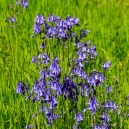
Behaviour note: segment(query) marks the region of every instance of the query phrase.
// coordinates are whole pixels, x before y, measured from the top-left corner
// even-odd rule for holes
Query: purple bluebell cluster
[[[64,20],[59,17],[57,17],[53,14],[49,15],[48,19],[45,19],[44,16],[43,16],[39,14],[38,14],[35,19],[34,24],[34,32],[33,32],[34,34],[43,33],[46,35],[46,38],[51,38],[49,39],[56,38],[60,40],[66,40],[73,37],[75,35],[73,31],[72,32],[72,27],[74,26],[78,26],[79,24],[79,20],[80,19],[69,16],[67,16]]]
[[[89,40],[84,42],[81,39],[85,38],[90,31],[88,30],[84,30],[80,29],[78,35],[72,30],[73,26],[79,26],[79,19],[74,17],[68,16],[64,19],[62,19],[52,14],[46,18],[42,15],[38,14],[35,19],[34,24],[34,35],[41,34],[46,35],[41,39],[50,39],[54,38],[58,41],[66,42],[68,39],[72,39],[75,49],[76,57],[70,60],[71,64],[70,69],[70,73],[65,73],[66,75],[62,77],[63,73],[63,68],[60,67],[60,60],[57,56],[53,59],[50,58],[49,54],[44,52],[40,52],[37,56],[32,56],[32,63],[36,63],[42,66],[39,77],[34,83],[31,90],[28,92],[27,97],[25,94],[26,90],[24,82],[18,82],[17,87],[17,92],[18,94],[22,93],[26,98],[26,100],[31,99],[34,103],[38,102],[40,104],[39,109],[39,113],[44,113],[47,122],[47,126],[49,126],[57,119],[62,119],[65,113],[69,113],[70,115],[74,115],[73,117],[74,119],[73,128],[78,128],[82,121],[85,120],[85,116],[87,115],[87,111],[90,111],[90,116],[95,117],[97,113],[101,111],[101,115],[99,124],[95,123],[92,127],[94,129],[111,129],[110,124],[111,119],[109,115],[108,116],[108,111],[113,112],[115,109],[120,115],[120,109],[114,101],[106,99],[102,104],[98,100],[98,88],[102,86],[102,83],[106,87],[105,82],[106,78],[103,72],[94,70],[92,70],[89,72],[85,70],[85,65],[87,65],[91,60],[95,60],[97,56],[97,50],[95,45],[91,45]],[[83,111],[78,109],[78,105],[79,97],[86,99],[85,106],[82,107]],[[72,104],[68,107],[68,111],[63,112],[62,108],[58,107],[61,105],[65,105],[64,103],[69,101]],[[111,62],[107,61],[102,67],[103,69],[107,70],[111,66]],[[105,89],[108,95],[113,90],[111,86]],[[45,49],[46,45],[45,47],[44,41],[39,48]],[[56,112],[56,109],[60,109],[60,111]],[[35,118],[38,114],[34,114]],[[62,101],[62,97],[63,99],[63,104]],[[67,107],[63,107],[64,109]]]
[[[21,1],[17,1],[16,4],[17,5],[23,6],[25,10],[27,8],[29,4],[28,0],[19,0]]]

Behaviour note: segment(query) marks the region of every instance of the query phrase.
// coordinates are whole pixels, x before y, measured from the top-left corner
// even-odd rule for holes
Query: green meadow
[[[36,118],[32,118],[33,115],[38,112],[39,108],[39,104],[35,104],[30,101],[25,101],[25,98],[20,94],[16,94],[16,84],[20,81],[24,81],[28,83],[32,86],[34,81],[39,77],[39,72],[42,67],[37,67],[37,64],[31,64],[32,56],[36,55],[37,56],[40,51],[41,53],[40,45],[42,42],[40,35],[36,35],[32,38],[34,21],[37,14],[40,14],[47,17],[51,14],[64,18],[69,15],[76,17],[80,20],[80,24],[79,28],[90,30],[90,33],[87,35],[86,40],[90,40],[91,44],[96,45],[98,57],[90,64],[88,66],[87,70],[95,70],[102,71],[101,65],[106,61],[109,60],[112,62],[111,68],[103,74],[106,76],[106,82],[113,87],[113,92],[108,96],[117,102],[120,106],[121,112],[119,119],[117,115],[111,115],[111,120],[110,124],[112,129],[129,129],[129,118],[123,114],[129,114],[129,106],[124,106],[129,104],[129,100],[128,96],[129,92],[129,0],[33,0],[29,0],[29,5],[27,9],[22,9],[24,8],[16,5],[16,0],[0,0],[0,129],[22,129],[29,124],[33,124],[33,129],[46,129],[50,128],[55,129],[72,129],[71,120],[72,119],[70,115],[65,116],[67,120],[66,121],[62,120],[64,119],[55,121],[53,125],[47,128],[45,119],[42,115],[38,115]],[[74,54],[73,44],[68,43],[68,48],[61,47],[55,40],[51,40],[47,39],[47,48],[43,52],[49,52],[51,61],[55,55],[59,56],[61,69],[63,70],[63,76],[69,72],[68,65],[68,59],[72,58]],[[80,126],[83,129],[90,129],[90,127],[93,123],[92,118],[88,112]],[[10,16],[14,16],[17,22],[15,24],[7,21]],[[105,93],[98,95],[98,101],[102,99]],[[104,85],[102,87],[98,88],[98,92],[103,89]],[[53,46],[57,43],[56,47]],[[68,106],[67,103],[63,104]],[[81,107],[81,101],[80,104]]]

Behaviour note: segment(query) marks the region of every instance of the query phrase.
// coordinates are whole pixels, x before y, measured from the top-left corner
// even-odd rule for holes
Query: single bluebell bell
[[[87,34],[87,33],[91,32],[88,30],[80,30],[80,39],[86,36]]]
[[[107,87],[107,92],[109,92],[113,91],[112,87]]]
[[[46,117],[49,123],[53,123],[55,118],[54,111],[49,112],[47,115],[46,113]]]
[[[44,110],[42,106],[40,104],[40,108],[39,111],[41,114]]]
[[[37,100],[41,100],[39,99],[43,96],[43,92],[44,90],[42,86],[38,86],[35,88],[35,92],[37,95]]]
[[[81,60],[77,58],[76,61],[77,66],[79,67],[83,67],[84,66],[82,60]]]
[[[51,79],[48,83],[50,86],[52,90],[57,90],[57,83],[54,79],[53,82]]]
[[[53,108],[57,105],[57,101],[55,96],[54,95],[51,99],[50,104],[50,109],[55,109]]]
[[[98,103],[97,99],[95,98],[89,98],[88,107],[89,110],[91,110],[91,114],[94,115],[95,111],[96,111],[99,104]]]
[[[106,123],[109,122],[110,119],[108,115],[103,111],[102,110],[102,114],[100,118],[102,120]]]
[[[126,117],[129,117],[129,114],[125,114]]]
[[[82,114],[80,113],[76,113],[75,116],[76,123],[79,124],[84,118]]]
[[[38,57],[39,59],[43,58],[43,54],[41,53],[39,53]]]
[[[42,43],[40,46],[41,49],[44,49],[45,47],[45,43]]]
[[[22,93],[23,95],[25,92],[25,86],[24,82],[20,81],[19,83],[18,81],[16,92],[18,94]]]
[[[48,94],[46,90],[43,95],[44,96],[44,100],[45,102],[49,102],[51,100],[50,97],[49,92]]]
[[[104,70],[108,70],[111,65],[111,62],[110,61],[106,61],[105,64],[102,65],[102,67]]]
[[[34,25],[34,34],[38,34],[40,31],[40,25],[36,23]]]
[[[46,75],[46,72],[44,68],[38,73],[40,74],[42,79],[44,80]]]
[[[60,74],[61,70],[61,69],[58,63],[54,60],[50,63],[50,65],[49,70],[52,71],[52,72],[54,76],[58,76]]]
[[[46,79],[45,81],[44,76],[43,74],[39,79],[38,81],[40,86],[45,87],[46,83]]]
[[[32,63],[36,63],[37,61],[37,59],[34,55],[32,58]]]
[[[35,114],[31,117],[34,118],[39,114]]]
[[[12,15],[10,18],[9,16],[9,21],[13,23],[17,22],[16,21],[16,20]]]
[[[30,125],[26,125],[24,129],[32,129],[33,127],[33,125],[31,123]]]
[[[87,52],[87,44],[84,44],[81,49],[82,52]]]
[[[70,33],[70,37],[74,37],[75,35],[75,33],[71,31]]]
[[[83,111],[84,114],[87,110],[87,108],[84,108]]]

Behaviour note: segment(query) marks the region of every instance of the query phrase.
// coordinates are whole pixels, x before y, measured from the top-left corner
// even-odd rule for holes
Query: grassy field
[[[48,128],[46,125],[45,119],[40,115],[33,119],[32,120],[32,116],[40,109],[38,105],[34,104],[30,101],[26,101],[21,95],[16,94],[16,84],[21,80],[30,83],[32,87],[32,83],[39,77],[39,69],[36,69],[36,65],[31,63],[32,56],[37,55],[41,51],[40,46],[41,42],[39,34],[33,38],[30,38],[33,32],[34,19],[38,13],[46,17],[50,14],[54,14],[63,18],[69,15],[76,17],[80,20],[80,28],[91,30],[86,39],[90,40],[92,44],[96,44],[98,56],[94,63],[91,67],[91,69],[101,70],[101,66],[106,60],[110,60],[112,64],[111,68],[105,73],[108,82],[111,86],[115,86],[114,81],[114,75],[117,79],[118,83],[118,89],[120,89],[120,95],[117,90],[113,91],[110,97],[120,104],[128,103],[127,97],[129,92],[129,0],[63,0],[44,0],[40,1],[36,0],[31,1],[29,0],[29,5],[27,9],[23,9],[23,7],[15,6],[15,0],[3,0],[5,1],[0,0],[0,65],[0,129],[20,129],[24,128],[28,124],[34,124],[33,129],[44,129]],[[48,40],[47,45],[46,51],[50,54],[52,59],[54,54],[58,55],[60,59],[60,65],[64,73],[67,73],[68,70],[67,65],[68,59],[62,56],[62,46],[57,46],[57,49],[52,47],[54,41]],[[115,115],[111,116],[112,120],[110,124],[113,129],[129,129],[129,122],[128,118],[122,115],[118,119]],[[72,128],[70,122],[72,118],[67,116],[67,121],[57,120],[50,128],[55,129]],[[89,129],[92,121],[92,117],[87,115],[86,119],[81,123],[81,129]],[[13,29],[11,26],[15,24],[6,21],[9,16],[14,16],[17,22]],[[121,106],[122,113],[129,114],[129,110],[128,107]],[[71,58],[73,53],[72,44],[69,47],[70,54],[65,56]],[[98,96],[99,101],[102,96]],[[67,53],[67,50],[64,51]]]

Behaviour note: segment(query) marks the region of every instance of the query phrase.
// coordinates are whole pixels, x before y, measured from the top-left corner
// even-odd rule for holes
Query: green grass
[[[36,65],[31,64],[31,59],[33,55],[37,55],[41,51],[39,47],[41,43],[40,36],[36,36],[31,39],[30,37],[33,31],[33,26],[35,17],[38,13],[47,16],[52,13],[63,18],[64,18],[68,15],[71,15],[80,19],[80,27],[84,29],[89,29],[90,31],[86,39],[90,39],[91,43],[96,45],[98,53],[97,59],[92,67],[93,68],[99,70],[101,66],[106,60],[110,60],[112,62],[112,66],[106,74],[109,79],[109,84],[114,86],[113,76],[116,76],[118,80],[118,86],[120,90],[119,98],[115,96],[117,92],[113,94],[114,99],[119,102],[123,102],[125,97],[128,95],[129,91],[129,26],[129,1],[127,0],[74,0],[44,0],[40,1],[36,0],[31,1],[29,0],[29,7],[21,13],[15,13],[13,10],[10,10],[10,4],[15,4],[14,0],[4,1],[0,0],[0,13],[1,11],[0,18],[0,129],[20,129],[24,128],[26,124],[30,124],[37,123],[38,127],[34,127],[35,129],[38,128],[46,129],[45,122],[44,118],[40,115],[36,118],[32,120],[32,115],[38,111],[38,106],[29,102],[25,101],[22,96],[16,94],[16,85],[19,80],[28,81],[32,85],[35,80],[39,77],[38,71],[35,69]],[[66,58],[63,60],[62,52],[63,48],[59,48],[62,46],[57,46],[58,49],[52,49],[52,42],[48,41],[48,54],[49,52],[52,58],[55,52],[60,58],[61,63],[61,67],[66,74],[67,72],[67,68],[68,56],[72,58],[72,54],[73,50],[71,45],[70,47],[70,55],[66,54]],[[70,122],[67,120],[69,124],[64,127],[63,125],[63,121],[58,120],[52,127],[53,129],[66,128],[71,128]],[[3,21],[10,16],[15,16],[17,21],[16,28],[11,28],[11,23]],[[128,119],[124,119],[121,117],[119,124],[121,129],[129,129],[129,123]],[[89,116],[82,124],[85,128],[89,129],[89,121],[92,121]],[[21,7],[13,7],[18,12],[23,9]],[[114,120],[113,124],[117,123],[116,119],[112,117]],[[114,126],[115,129],[119,128]],[[65,50],[66,53],[69,50]]]

